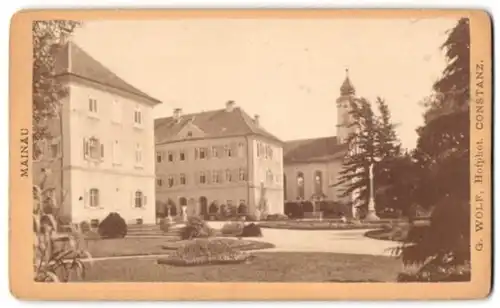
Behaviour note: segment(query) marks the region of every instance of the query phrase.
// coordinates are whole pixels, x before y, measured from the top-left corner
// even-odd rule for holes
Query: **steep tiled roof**
[[[151,97],[128,83],[119,77],[95,59],[73,42],[67,42],[58,52],[56,59],[57,75],[69,74],[75,76],[110,87],[136,95],[141,97],[153,104],[157,104],[162,103],[158,100]]]
[[[230,113],[224,109],[181,115],[180,120],[177,120],[172,117],[161,118],[155,119],[155,137],[158,142],[168,142],[174,140],[178,133],[189,123],[202,130],[204,134],[204,138],[211,138],[250,135],[259,135],[277,142],[282,143],[280,139],[268,132],[259,125],[255,123],[253,119],[239,107],[235,107]]]
[[[328,161],[334,159],[343,157],[347,149],[347,144],[339,144],[336,137],[325,137],[321,138],[286,141],[283,150],[284,158],[284,163],[301,163],[321,161]]]

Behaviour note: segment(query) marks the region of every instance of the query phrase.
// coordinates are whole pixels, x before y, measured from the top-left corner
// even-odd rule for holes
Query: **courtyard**
[[[157,260],[172,253],[178,242],[163,236],[127,237],[120,239],[103,239],[88,241],[87,246],[94,259],[92,263],[88,263],[85,281],[191,281],[195,282],[210,281],[240,281],[297,282],[303,281],[316,282],[336,281],[351,282],[381,282],[394,281],[401,270],[401,262],[390,255],[389,249],[396,246],[396,242],[372,239],[364,236],[365,230],[296,230],[268,229],[262,228],[262,237],[233,240],[238,244],[240,249],[250,251],[256,257],[249,263],[222,265],[209,265],[190,267],[181,267],[157,264]]]

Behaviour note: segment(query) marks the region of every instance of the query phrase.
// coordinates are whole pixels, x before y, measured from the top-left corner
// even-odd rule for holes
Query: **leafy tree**
[[[44,20],[42,21],[34,21],[32,25],[33,47],[33,81],[32,85],[33,101],[33,140],[35,143],[40,140],[50,137],[47,125],[47,121],[57,115],[61,99],[67,95],[67,91],[59,79],[53,77],[56,75],[55,55],[58,49],[64,44],[79,22],[64,20]],[[34,151],[34,155],[38,155],[38,151]]]

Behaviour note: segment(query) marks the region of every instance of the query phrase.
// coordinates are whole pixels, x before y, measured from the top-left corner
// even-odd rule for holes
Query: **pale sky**
[[[377,96],[385,98],[393,115],[394,122],[400,123],[397,132],[405,147],[413,148],[417,137],[415,130],[422,122],[422,107],[417,103],[430,93],[433,82],[439,77],[445,65],[443,52],[439,48],[446,38],[446,31],[455,25],[455,19],[438,18],[417,20],[401,19],[232,19],[200,19],[141,21],[102,21],[87,23],[74,34],[74,41],[96,59],[126,81],[164,103],[154,109],[154,117],[170,116],[174,108],[182,108],[184,113],[224,108],[225,102],[232,99],[250,115],[259,114],[261,124],[269,131],[283,140],[287,140],[331,136],[336,134],[336,111],[335,104],[347,67],[357,95],[374,101]]]

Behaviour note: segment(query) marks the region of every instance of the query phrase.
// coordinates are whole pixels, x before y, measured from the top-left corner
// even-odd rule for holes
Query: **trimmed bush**
[[[244,227],[242,222],[233,222],[224,224],[221,229],[221,233],[224,235],[240,236],[242,234],[243,228]]]
[[[126,236],[127,232],[127,225],[124,219],[117,213],[113,212],[108,215],[99,225],[98,230],[99,235],[103,238],[122,238]]]
[[[284,221],[289,219],[289,217],[283,214],[271,214],[266,217],[266,220],[271,221]]]
[[[243,237],[262,237],[262,232],[260,226],[253,223],[251,223],[249,224],[244,226],[242,232],[240,236]]]
[[[158,264],[165,264],[177,266],[191,266],[211,264],[232,264],[245,262],[253,258],[250,254],[231,247],[225,240],[218,240],[196,239],[179,247],[173,254],[165,258],[158,260]]]
[[[214,230],[208,226],[202,218],[198,217],[189,217],[185,227],[182,228],[180,234],[182,240],[197,238],[206,238],[214,235]]]
[[[238,208],[238,213],[241,214],[247,214],[248,209],[247,206],[243,203],[241,203]]]
[[[217,214],[219,210],[219,206],[216,204],[218,203],[212,202],[209,207],[209,214],[213,216]]]

